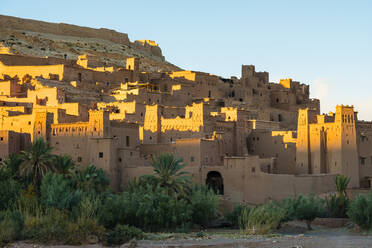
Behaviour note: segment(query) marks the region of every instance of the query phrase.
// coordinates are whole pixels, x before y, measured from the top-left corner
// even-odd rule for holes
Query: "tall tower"
[[[161,121],[160,106],[158,105],[146,105],[146,110],[144,122],[143,133],[143,139],[148,143],[157,143],[160,141],[161,131]]]
[[[296,173],[299,174],[305,174],[309,173],[310,168],[311,164],[310,144],[309,129],[309,109],[307,108],[305,109],[299,109],[298,120],[297,134],[296,155]]]
[[[339,129],[340,141],[340,153],[338,157],[340,158],[339,165],[341,165],[336,167],[337,171],[336,172],[350,178],[349,187],[359,187],[360,183],[359,172],[359,163],[357,146],[356,139],[356,129],[355,122],[356,118],[353,106],[346,106],[342,105],[336,107],[335,120]]]
[[[131,57],[126,59],[126,69],[129,70],[134,71],[138,71],[139,69],[139,59],[134,57]]]
[[[42,138],[46,140],[47,141],[49,141],[50,137],[50,126],[53,122],[53,114],[45,111],[36,111],[34,115],[34,128],[33,133],[31,138],[33,142],[34,141],[38,138]]]
[[[99,110],[89,110],[89,127],[88,134],[92,135],[93,136],[108,137],[110,129],[109,128],[110,123],[109,118],[109,114],[107,111]]]

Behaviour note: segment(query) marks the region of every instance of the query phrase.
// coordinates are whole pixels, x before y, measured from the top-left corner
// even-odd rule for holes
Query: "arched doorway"
[[[207,175],[206,184],[208,188],[213,189],[214,192],[218,194],[223,195],[224,194],[224,190],[223,179],[220,173],[216,171],[210,171]]]

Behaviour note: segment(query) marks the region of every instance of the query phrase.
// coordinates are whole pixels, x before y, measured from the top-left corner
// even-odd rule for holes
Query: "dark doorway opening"
[[[216,171],[210,171],[207,175],[206,184],[209,189],[211,189],[217,194],[223,195],[224,194],[224,190],[223,179],[220,173]]]

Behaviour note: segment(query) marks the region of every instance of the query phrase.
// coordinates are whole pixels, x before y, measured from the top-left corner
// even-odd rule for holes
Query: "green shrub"
[[[226,220],[231,223],[232,227],[237,228],[239,228],[240,224],[239,222],[240,216],[241,216],[244,209],[249,209],[250,207],[249,205],[243,204],[239,203],[241,204],[236,204],[233,209],[232,212],[226,214],[225,217]]]
[[[281,221],[281,223],[282,223],[294,220],[296,218],[296,214],[295,205],[296,199],[290,198],[288,198],[278,203],[281,208],[283,208],[284,212],[284,215]]]
[[[117,223],[125,223],[126,219],[126,210],[123,205],[126,205],[126,197],[124,197],[124,194],[110,194],[105,200],[99,211],[99,215],[98,217],[101,224],[107,228],[113,228],[115,227]]]
[[[29,185],[28,185],[27,189],[22,191],[19,198],[18,203],[18,207],[21,212],[22,212],[23,216],[34,216],[38,212],[40,208],[37,195],[36,188],[36,187],[31,184]]]
[[[68,244],[72,244],[76,245],[84,243],[87,240],[88,236],[95,235],[98,239],[98,240],[102,239],[105,229],[102,225],[100,225],[97,219],[91,218],[87,218],[79,217],[76,222],[69,222],[67,228],[66,232],[68,236],[66,241]]]
[[[23,217],[22,216],[20,212],[16,210],[12,211],[10,211],[0,212],[0,244],[5,243],[7,243],[16,240],[20,237],[20,233],[23,227],[24,223]]]
[[[313,195],[308,195],[306,196],[300,195],[294,202],[295,219],[302,220],[306,221],[308,229],[311,230],[311,222],[317,217],[321,217],[324,213],[325,210],[323,206],[323,200],[318,197],[316,197]]]
[[[108,177],[104,171],[100,168],[97,169],[94,165],[89,165],[88,167],[83,170],[75,170],[72,174],[71,181],[75,186],[77,188],[85,192],[91,192],[100,193],[105,191],[108,190],[109,185],[109,181]]]
[[[175,199],[164,190],[158,186],[154,188],[150,186],[148,187],[140,187],[129,192],[125,192],[119,195],[115,195],[108,198],[100,211],[100,221],[105,227],[110,228],[114,227],[117,224],[127,224],[150,231],[155,230],[182,227],[190,223],[191,219],[192,211],[190,204],[185,200],[181,199]]]
[[[278,204],[270,203],[261,205],[256,207],[250,208],[244,208],[241,215],[239,219],[240,228],[246,231],[250,234],[266,234],[277,228],[281,221],[285,215],[285,210],[277,205]]]
[[[330,196],[325,199],[326,211],[326,216],[336,218],[343,218],[347,217],[346,212],[349,206],[350,202],[347,196],[346,191],[348,185],[350,181],[350,178],[348,178],[342,175],[338,175],[335,179],[335,183],[337,190],[337,195],[334,194]]]
[[[23,237],[26,239],[31,239],[36,240],[40,242],[47,243],[54,242],[61,243],[66,243],[69,236],[68,232],[69,220],[68,214],[66,212],[56,209],[51,209],[51,208],[44,211],[40,210],[35,216],[29,216],[25,219],[25,223],[23,231]]]
[[[213,190],[208,189],[206,186],[195,186],[192,191],[190,198],[191,207],[192,211],[192,222],[204,226],[208,225],[211,221],[218,217],[219,204],[220,200],[220,196],[216,195]]]
[[[98,217],[98,210],[100,206],[100,202],[98,198],[90,196],[85,196],[81,201],[77,209],[78,213],[76,221],[70,223],[68,227],[68,232],[70,236],[69,242],[73,244],[79,244],[83,240],[87,239],[88,235],[95,235],[99,239],[101,239],[105,229],[102,225],[99,224]]]
[[[328,217],[337,218],[343,218],[347,217],[346,212],[348,208],[350,203],[349,199],[335,195],[336,194],[333,194],[325,199],[326,214]]]
[[[355,223],[364,229],[369,230],[372,228],[372,192],[371,192],[367,195],[360,195],[362,194],[357,195],[351,203],[347,212],[347,216],[350,218],[353,223]]]
[[[12,179],[8,179],[4,181],[0,180],[0,211],[2,211],[14,206],[18,199],[21,189],[21,185],[16,181]]]
[[[40,189],[40,194],[41,202],[44,206],[57,208],[61,210],[64,209],[70,209],[78,204],[82,196],[82,192],[78,191],[74,191],[71,186],[70,181],[62,175],[53,173],[49,173],[43,178]]]
[[[109,245],[120,245],[129,241],[134,238],[137,239],[142,239],[144,236],[143,232],[140,229],[126,225],[120,225],[120,224],[116,226],[114,230],[106,233],[105,236],[105,242]]]

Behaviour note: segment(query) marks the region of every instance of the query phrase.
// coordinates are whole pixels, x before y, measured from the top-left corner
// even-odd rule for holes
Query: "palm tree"
[[[177,197],[184,197],[190,191],[191,187],[191,178],[190,173],[186,172],[181,172],[185,165],[180,158],[176,158],[171,154],[162,154],[158,156],[153,156],[153,161],[152,165],[154,168],[154,173],[153,177],[155,178],[159,185],[167,191],[169,195],[173,195]]]
[[[346,217],[346,211],[348,207],[349,203],[349,200],[347,196],[346,190],[348,185],[350,181],[350,178],[346,177],[343,175],[337,175],[335,179],[336,189],[337,187],[338,196],[336,199],[338,207],[339,212],[339,216]]]
[[[57,171],[63,174],[69,174],[71,170],[75,167],[75,164],[71,157],[68,155],[56,155],[55,158],[55,163]]]
[[[346,177],[343,175],[338,175],[337,177],[336,175],[335,182],[336,186],[339,197],[342,197],[347,198],[346,190],[349,183],[350,182],[350,178]]]
[[[48,143],[41,138],[36,139],[27,150],[21,152],[21,157],[22,161],[19,167],[19,172],[21,176],[31,176],[36,187],[40,185],[42,179],[47,173],[52,171],[56,171],[55,162],[55,157],[51,154],[52,150]]]
[[[93,165],[89,165],[89,166],[82,170],[75,169],[70,171],[72,177],[72,181],[75,183],[76,187],[86,192],[92,191],[92,190],[96,192],[103,192],[108,189],[109,183],[109,179],[106,174],[101,168],[97,168],[97,167]]]
[[[9,176],[7,177],[15,178],[13,179],[17,178],[19,167],[22,161],[21,155],[14,153],[10,155],[9,156],[9,157],[3,161],[2,161],[0,165],[0,169],[3,173],[4,175],[5,173]]]

